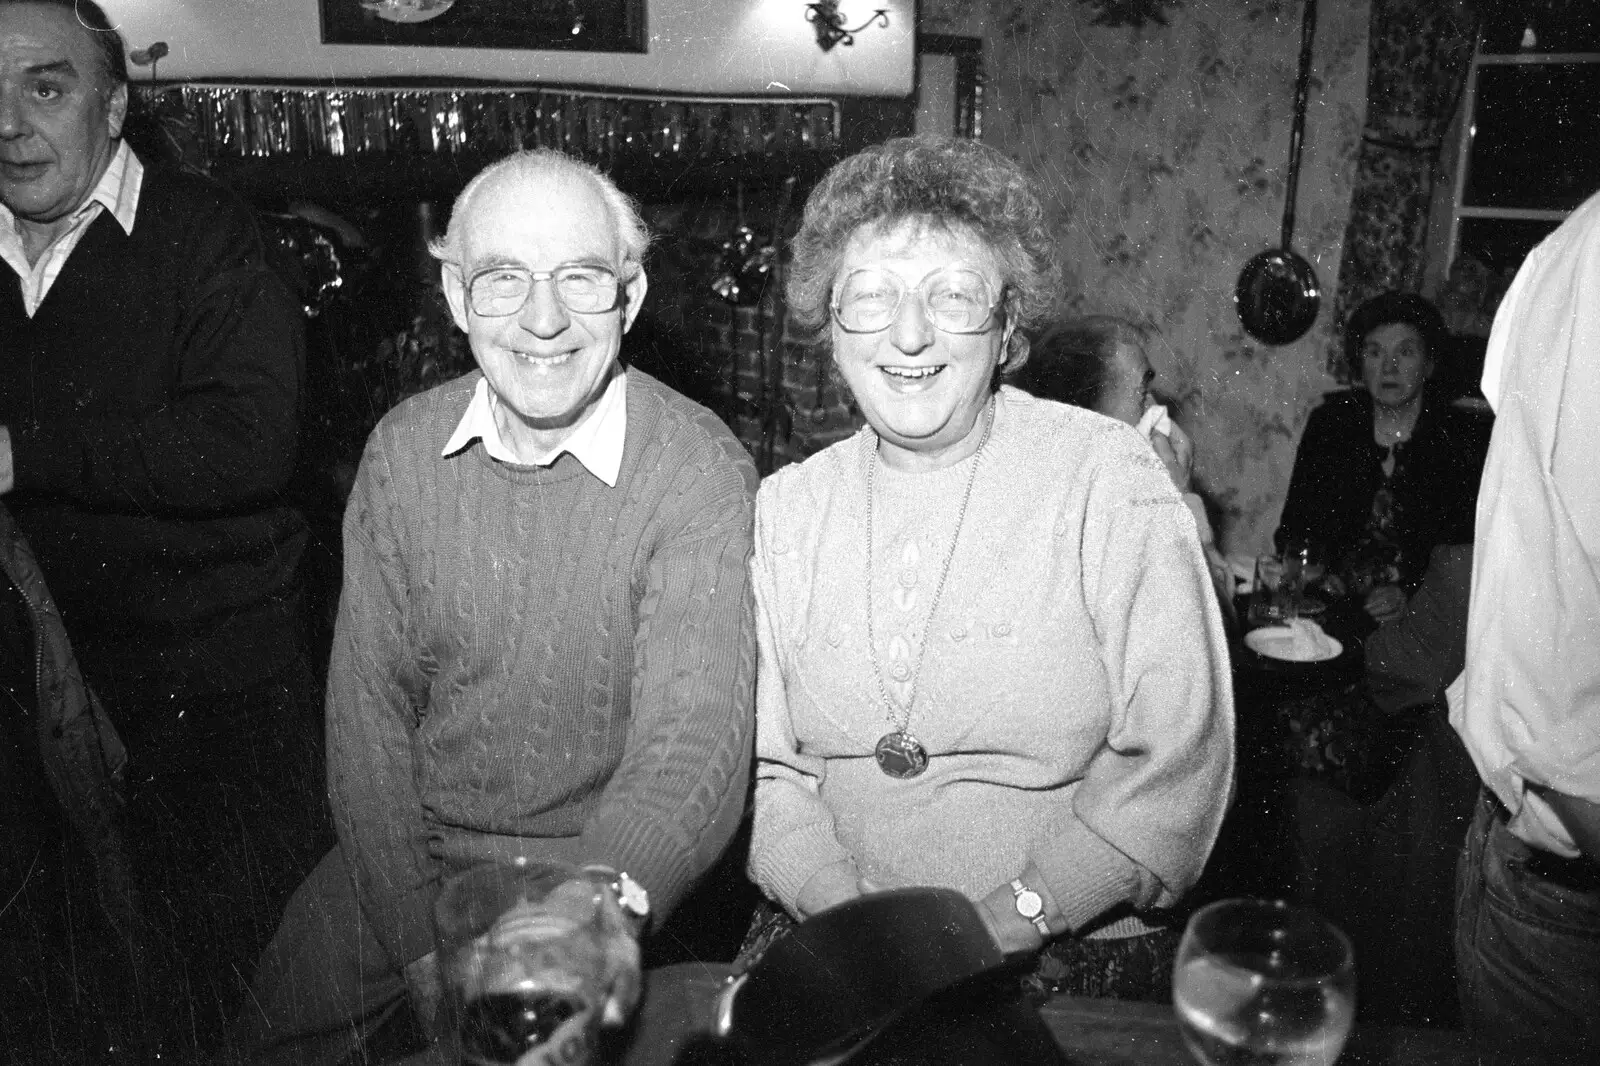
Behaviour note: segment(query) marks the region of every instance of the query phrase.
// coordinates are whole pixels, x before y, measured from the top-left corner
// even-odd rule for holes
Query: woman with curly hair
[[[1004,951],[1040,955],[1036,983],[1081,994],[1162,995],[1177,937],[1163,917],[1199,875],[1223,817],[1234,759],[1227,646],[1191,516],[1155,454],[1131,427],[999,384],[1028,357],[1027,331],[1047,312],[1060,278],[1038,193],[1015,162],[974,140],[920,137],[895,139],[838,163],[811,195],[794,248],[788,305],[846,382],[868,425],[851,438],[769,477],[759,491],[754,569],[759,631],[757,775],[750,875],[789,920],[803,918],[871,891],[904,886],[945,886],[970,897]]]

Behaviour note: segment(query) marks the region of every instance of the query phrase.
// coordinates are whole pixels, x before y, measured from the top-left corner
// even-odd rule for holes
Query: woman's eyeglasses
[[[605,267],[586,265],[568,265],[549,271],[533,271],[513,266],[490,267],[474,274],[467,283],[469,303],[473,312],[482,317],[504,317],[521,312],[536,281],[552,281],[557,299],[568,311],[579,313],[599,313],[611,311],[619,305],[622,292],[617,275]]]
[[[954,334],[985,333],[1001,297],[993,293],[986,279],[975,271],[962,268],[942,268],[929,274],[913,289],[928,320],[941,331]],[[841,329],[851,333],[873,333],[885,329],[895,320],[908,290],[906,282],[893,272],[872,268],[852,270],[836,288],[830,309]]]

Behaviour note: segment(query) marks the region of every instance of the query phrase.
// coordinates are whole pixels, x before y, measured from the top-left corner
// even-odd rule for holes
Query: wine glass
[[[1282,558],[1274,553],[1258,555],[1256,560],[1254,585],[1247,613],[1247,620],[1252,627],[1259,626],[1284,624],[1288,622],[1287,605],[1282,593],[1285,570]]]
[[[1343,932],[1310,910],[1278,901],[1228,898],[1208,905],[1191,916],[1181,942],[1174,970],[1174,1003],[1185,1042],[1196,1060],[1206,1066],[1328,1066],[1337,1059],[1351,1028],[1355,1006],[1355,977],[1352,947]]]
[[[443,986],[444,1037],[452,1062],[468,1066],[585,1066],[595,1058],[601,1026],[609,1023],[606,1010],[619,929],[625,922],[603,885],[582,870],[562,863],[533,864],[520,860],[513,865],[482,864],[448,876],[435,907],[434,920]],[[623,945],[635,979],[638,971],[638,950],[629,937]]]

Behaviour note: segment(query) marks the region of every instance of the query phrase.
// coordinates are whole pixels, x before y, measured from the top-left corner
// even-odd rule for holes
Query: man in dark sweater
[[[281,498],[294,460],[303,358],[301,313],[268,264],[252,215],[243,204],[206,178],[146,167],[120,137],[129,99],[123,41],[89,0],[0,0],[0,254],[9,268],[0,287],[0,493],[35,552],[83,669],[129,748],[129,829],[164,941],[157,952],[186,986],[159,994],[163,1009],[142,1012],[187,1036],[219,1031],[284,902],[332,837],[323,799],[318,691],[300,644],[297,567],[305,536],[304,521]]]
[[[465,332],[480,370],[401,403],[370,435],[344,520],[344,581],[328,681],[329,785],[340,844],[298,891],[263,962],[236,1036],[250,1062],[337,1063],[408,999],[426,1017],[438,992],[432,910],[443,883],[477,863],[560,862],[591,869],[623,903],[649,897],[634,934],[656,927],[729,843],[742,817],[751,755],[755,642],[748,572],[756,473],[734,436],[707,411],[618,359],[647,287],[641,261],[649,238],[633,204],[599,171],[555,152],[513,155],[479,174],[457,199],[446,238],[434,249],[455,323]]]

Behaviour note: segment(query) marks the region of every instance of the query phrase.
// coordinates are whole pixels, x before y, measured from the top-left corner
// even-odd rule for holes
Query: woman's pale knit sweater
[[[901,704],[917,675],[909,727],[933,756],[923,776],[899,781],[880,772],[873,745],[891,727],[868,651],[866,472],[877,442],[870,429],[764,481],[758,499],[754,573],[760,647],[755,815],[750,867],[755,882],[788,909],[814,872],[847,858],[875,884],[950,886],[977,900],[1033,865],[1053,902],[1053,925],[1080,931],[1119,906],[1169,906],[1199,876],[1231,794],[1232,698],[1226,642],[1191,515],[1148,445],[1131,428],[1093,413],[1003,387],[942,597],[930,624],[925,623],[973,459],[934,473],[906,474],[878,466],[871,592],[881,679]],[[1114,936],[1140,928],[1128,919],[1098,930]],[[917,671],[917,644],[926,628],[929,644]]]

